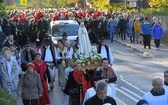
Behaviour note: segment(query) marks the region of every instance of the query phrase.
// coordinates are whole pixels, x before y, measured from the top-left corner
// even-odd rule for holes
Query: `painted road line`
[[[138,90],[144,94],[147,93],[145,92],[139,88],[129,82],[126,81],[126,79],[125,81],[121,75],[119,75],[120,79],[127,84],[128,84],[134,88]]]
[[[117,91],[126,96],[132,100],[136,102],[140,101],[139,100],[130,95],[124,91],[118,88],[117,89],[116,87]]]
[[[126,91],[131,94],[140,99],[141,99],[143,98],[139,95],[126,88],[122,86],[120,88]]]
[[[122,101],[118,98],[116,98],[117,102],[118,105],[127,105],[127,104]],[[120,103],[121,104],[119,104],[119,103]]]

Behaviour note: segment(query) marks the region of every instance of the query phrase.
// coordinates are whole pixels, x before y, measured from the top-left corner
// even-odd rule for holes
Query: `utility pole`
[[[140,0],[138,0],[138,11],[140,14]]]
[[[124,0],[125,8],[125,13],[127,10],[127,0]]]

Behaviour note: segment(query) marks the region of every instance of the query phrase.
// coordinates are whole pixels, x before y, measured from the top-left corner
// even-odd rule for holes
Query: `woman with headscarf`
[[[51,82],[50,74],[48,68],[47,70],[47,66],[46,63],[42,60],[41,59],[41,54],[40,53],[36,53],[35,56],[35,60],[32,62],[35,66],[34,70],[39,74],[42,82],[43,92],[43,96],[39,98],[38,104],[36,105],[47,105],[51,103],[49,96],[49,94],[47,80],[48,78],[48,82]]]
[[[41,80],[39,74],[33,69],[35,69],[35,65],[33,63],[29,63],[26,65],[27,69],[26,72],[23,74],[22,74],[18,84],[17,93],[22,99],[23,103],[23,105],[37,105],[37,102],[39,98],[43,95],[43,90]]]
[[[70,95],[70,97],[72,105],[81,105],[82,102],[85,96],[86,91],[89,87],[90,89],[89,80],[90,82],[90,78],[89,76],[83,68],[82,70],[81,63],[82,62],[76,61],[74,67],[76,68],[71,72],[70,72],[67,83],[65,89],[64,93],[65,92],[68,95]]]
[[[79,39],[79,52],[85,54],[85,55],[89,55],[89,54],[91,51],[91,46],[89,38],[88,33],[85,27],[83,21],[80,25],[78,32],[79,37],[78,35]]]

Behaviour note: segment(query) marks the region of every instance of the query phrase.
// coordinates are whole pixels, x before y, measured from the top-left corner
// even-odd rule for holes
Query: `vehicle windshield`
[[[78,25],[55,25],[57,26],[53,26],[52,29],[52,35],[53,37],[57,37],[62,36],[63,32],[66,32],[68,36],[77,36],[78,34],[78,27],[79,29]]]

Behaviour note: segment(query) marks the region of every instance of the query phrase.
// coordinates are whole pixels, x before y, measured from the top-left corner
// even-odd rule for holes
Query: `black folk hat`
[[[63,32],[62,37],[67,37],[67,33],[65,32]]]
[[[25,47],[30,47],[31,45],[31,43],[30,42],[26,42],[24,46]]]

